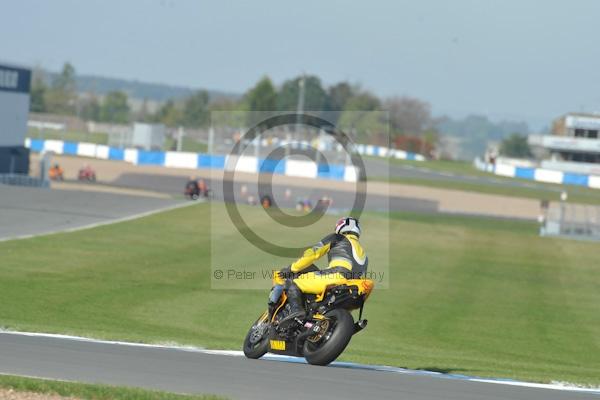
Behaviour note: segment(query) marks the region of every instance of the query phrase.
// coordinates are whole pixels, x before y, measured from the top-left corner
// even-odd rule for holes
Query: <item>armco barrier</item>
[[[530,180],[547,183],[582,186],[591,188],[600,189],[600,175],[592,175],[580,174],[540,168],[530,168],[514,166],[509,164],[499,163],[494,165],[480,161],[482,160],[476,160],[474,164],[477,169],[484,171],[491,172],[497,175],[501,176],[525,179]]]
[[[186,168],[191,169],[202,168],[225,169],[229,166],[235,166],[235,171],[255,173],[262,172],[309,178],[318,178],[354,182],[358,177],[354,166],[316,164],[312,161],[298,160],[277,160],[258,158],[251,156],[235,156],[213,155],[183,152],[173,152],[147,151],[129,148],[125,149],[90,143],[66,142],[54,140],[26,139],[25,146],[34,152],[42,152],[47,151],[55,153],[129,162],[136,165],[155,165],[170,168]]]

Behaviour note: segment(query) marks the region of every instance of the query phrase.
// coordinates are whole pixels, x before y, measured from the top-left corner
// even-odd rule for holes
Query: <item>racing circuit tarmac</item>
[[[284,399],[347,399],[476,400],[525,399],[535,400],[600,399],[597,394],[472,381],[456,376],[406,370],[382,371],[371,367],[342,363],[327,367],[313,366],[285,359],[249,360],[232,352],[219,352],[90,341],[78,339],[46,336],[31,336],[4,332],[0,334],[0,373],[97,383],[142,387],[181,393],[210,393],[228,396],[233,399],[279,400]]]
[[[355,194],[337,190],[327,190],[319,188],[287,186],[272,184],[273,198],[280,207],[294,208],[298,198],[309,198],[314,206],[320,197],[327,196],[333,199],[331,209],[345,211],[352,209]],[[151,175],[139,173],[124,173],[110,185],[156,191],[164,193],[181,193],[186,180],[179,176],[165,175]],[[434,201],[405,197],[389,197],[369,194],[366,199],[365,210],[386,212],[391,211],[438,212],[438,204]],[[246,186],[249,194],[259,199],[257,182],[248,183],[242,182],[234,182],[234,197],[223,193],[223,181],[218,179],[206,179],[208,185],[212,190],[215,199],[231,201],[246,202],[239,196],[242,186]],[[285,192],[290,187],[291,195],[286,199]]]
[[[62,190],[9,186],[0,184],[0,241],[27,236],[75,229],[122,219],[146,213],[172,208],[183,202],[169,198],[160,198],[112,193],[89,192],[78,190]]]

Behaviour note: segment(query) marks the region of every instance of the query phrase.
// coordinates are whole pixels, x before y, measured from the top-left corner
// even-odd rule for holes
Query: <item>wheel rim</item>
[[[251,345],[255,345],[259,343],[263,340],[264,336],[265,335],[267,326],[264,322],[261,322],[253,328],[249,338],[249,342]]]
[[[310,351],[316,351],[327,342],[331,337],[337,326],[337,320],[334,318],[328,318],[322,321],[326,322],[326,326],[324,330],[318,334],[311,336],[307,340],[308,347]]]

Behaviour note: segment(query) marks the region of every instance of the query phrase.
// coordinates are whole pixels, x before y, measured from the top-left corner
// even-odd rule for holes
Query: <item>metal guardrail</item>
[[[542,227],[540,232],[542,236],[557,236],[600,241],[600,207],[588,205],[560,203],[561,204],[552,204],[546,211]]]
[[[0,184],[20,186],[35,187],[40,187],[49,188],[49,181],[39,178],[23,174],[0,174]]]

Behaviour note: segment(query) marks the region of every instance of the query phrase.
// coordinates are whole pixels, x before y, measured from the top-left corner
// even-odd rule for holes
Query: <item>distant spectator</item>
[[[62,168],[61,168],[59,164],[55,164],[48,170],[49,178],[52,180],[58,180],[63,181],[64,179],[64,172]]]

